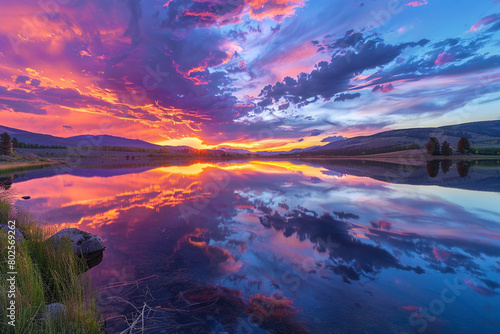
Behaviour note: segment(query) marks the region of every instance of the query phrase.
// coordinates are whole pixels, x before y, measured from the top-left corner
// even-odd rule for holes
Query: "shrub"
[[[15,218],[17,227],[26,235],[28,239],[16,245],[16,314],[16,322],[15,333],[45,333],[50,334],[63,333],[88,334],[99,334],[102,326],[96,295],[91,288],[90,282],[87,275],[80,275],[85,269],[85,262],[74,255],[69,242],[65,245],[56,249],[52,244],[45,241],[54,231],[50,228],[38,225],[28,214],[17,213]],[[6,320],[6,311],[8,303],[6,273],[10,271],[7,267],[7,250],[4,246],[0,251],[0,317]],[[58,319],[42,319],[46,304],[58,302],[66,306],[67,312]],[[0,333],[14,333],[13,328],[2,321],[0,325]],[[0,233],[0,244],[5,245],[6,239],[6,233]],[[5,206],[0,206],[0,210],[5,214]]]

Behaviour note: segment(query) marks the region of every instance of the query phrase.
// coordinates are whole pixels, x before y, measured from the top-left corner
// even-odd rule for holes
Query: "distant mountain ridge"
[[[273,152],[257,152],[263,156],[268,156],[280,154],[340,154],[345,151],[370,153],[370,151],[387,148],[404,147],[417,144],[424,147],[431,136],[437,137],[441,143],[446,140],[453,146],[457,144],[460,137],[467,137],[471,142],[473,146],[500,146],[500,120],[489,121],[475,122],[432,128],[413,128],[387,131],[368,136],[361,136],[333,141],[323,146],[317,146],[287,151]],[[132,147],[148,149],[158,149],[167,147],[173,151],[181,151],[192,152],[197,150],[188,146],[162,146],[136,139],[130,139],[108,135],[82,135],[65,138],[44,134],[35,133],[0,125],[0,133],[6,132],[21,142],[44,145],[54,145],[72,147],[99,146],[109,146]],[[229,153],[246,154],[251,151],[240,149],[222,148],[216,151],[223,151]]]
[[[91,135],[82,135],[64,138],[45,134],[41,134],[8,127],[0,125],[0,133],[7,132],[12,137],[14,137],[21,142],[44,145],[55,145],[71,147],[100,146],[112,146],[133,147],[149,149],[157,149],[162,148],[162,146],[153,144],[142,140],[130,139],[108,135],[101,135],[97,136]]]

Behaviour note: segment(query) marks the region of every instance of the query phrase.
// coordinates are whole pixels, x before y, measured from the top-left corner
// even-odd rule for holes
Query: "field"
[[[482,147],[471,147],[471,152],[472,154],[481,155],[500,155],[500,147],[496,146],[486,146]]]

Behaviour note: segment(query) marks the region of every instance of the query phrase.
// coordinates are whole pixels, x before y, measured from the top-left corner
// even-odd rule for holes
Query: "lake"
[[[91,168],[73,167],[59,170],[45,169],[15,175],[11,189],[15,194],[32,196],[28,201],[18,200],[16,204],[59,228],[75,227],[102,236],[107,247],[102,263],[87,272],[102,295],[102,310],[110,333],[120,332],[139,310],[147,313],[147,333],[498,333],[500,326],[500,165],[498,161],[465,163],[459,162],[438,162],[411,166],[369,161],[249,161],[181,162],[163,166],[125,166],[121,168]]]

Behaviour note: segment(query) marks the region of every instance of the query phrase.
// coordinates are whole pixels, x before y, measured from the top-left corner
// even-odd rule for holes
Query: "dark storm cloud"
[[[15,83],[24,83],[30,79],[28,76],[20,75],[22,76],[18,76],[15,81]]]
[[[264,88],[260,95],[265,100],[273,99],[275,102],[283,98],[293,103],[304,102],[308,99],[315,97],[330,98],[339,93],[349,90],[349,82],[354,76],[359,74],[366,70],[385,65],[391,62],[409,47],[424,46],[429,41],[425,40],[414,43],[405,43],[397,45],[386,44],[382,41],[378,39],[374,39],[361,42],[358,46],[359,51],[355,52],[350,50],[343,54],[337,54],[333,56],[331,62],[320,62],[310,74],[301,73],[297,80],[289,77],[273,86],[269,85]]]
[[[37,79],[32,79],[30,83],[30,86],[37,87],[41,84],[41,81]]]
[[[44,115],[47,113],[40,103],[31,103],[27,101],[17,100],[6,100],[0,98],[0,106],[4,108],[11,109],[15,112],[29,113],[31,114]]]
[[[349,30],[351,31],[346,32],[345,36],[341,38],[336,40],[332,43],[327,45],[328,49],[345,48],[353,47],[355,46],[359,43],[364,41],[363,33],[359,32],[354,32],[354,30]]]
[[[342,102],[348,100],[353,100],[360,97],[362,95],[359,93],[350,94],[346,93],[341,93],[343,94],[339,94],[335,99],[334,102]]]

